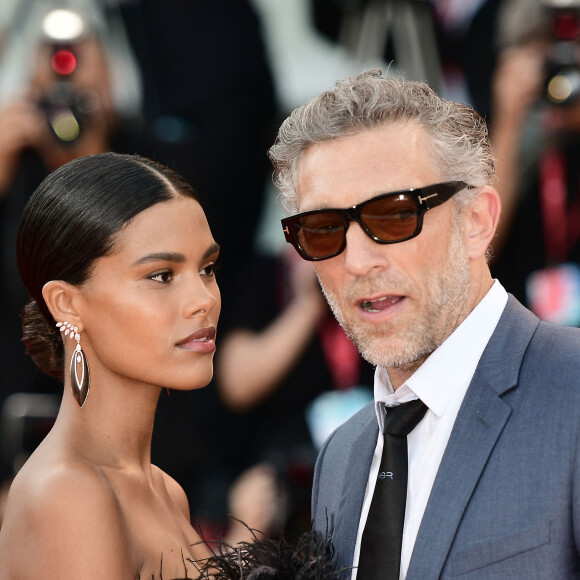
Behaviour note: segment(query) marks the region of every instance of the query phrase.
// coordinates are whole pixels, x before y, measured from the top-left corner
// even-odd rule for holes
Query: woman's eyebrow
[[[163,261],[167,261],[176,263],[180,263],[185,261],[186,259],[184,255],[180,253],[174,252],[159,252],[146,255],[142,257],[135,261],[132,265],[135,266],[146,264],[152,262]]]
[[[176,252],[158,252],[149,254],[139,258],[131,266],[137,266],[147,264],[152,262],[165,261],[176,263],[182,263],[186,261],[186,258],[184,254]],[[204,252],[202,259],[204,260],[217,253],[221,250],[219,244],[214,243]]]
[[[208,258],[214,254],[219,253],[220,249],[220,245],[218,243],[214,243],[207,249],[203,255],[202,259],[204,260]]]

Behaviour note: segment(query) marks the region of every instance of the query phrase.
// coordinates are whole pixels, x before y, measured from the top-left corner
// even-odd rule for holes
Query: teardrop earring
[[[64,335],[76,340],[77,344],[71,358],[70,369],[71,386],[75,400],[82,409],[86,401],[89,393],[90,383],[90,375],[87,361],[80,345],[80,335],[78,332],[78,328],[66,321],[57,323],[57,326]]]

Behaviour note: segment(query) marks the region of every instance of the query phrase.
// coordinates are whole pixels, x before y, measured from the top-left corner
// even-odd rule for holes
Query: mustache
[[[355,279],[345,290],[345,299],[350,302],[354,302],[372,295],[382,294],[387,295],[391,294],[402,295],[409,295],[414,293],[415,289],[414,285],[398,276],[382,272],[367,277]]]

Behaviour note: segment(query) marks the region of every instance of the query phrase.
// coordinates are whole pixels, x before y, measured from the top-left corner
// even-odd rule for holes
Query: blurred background
[[[166,0],[2,0],[0,7],[0,441],[0,479],[5,487],[53,423],[63,387],[36,369],[20,343],[20,310],[27,299],[16,269],[14,245],[20,214],[30,195],[46,174],[74,157],[111,150],[150,156],[183,173],[199,192],[214,235],[223,248],[218,277],[223,299],[214,381],[197,392],[162,394],[153,439],[153,461],[184,485],[193,519],[207,538],[239,532],[231,515],[273,536],[285,529],[290,539],[310,527],[309,500],[315,455],[326,435],[372,398],[373,369],[361,359],[327,310],[310,263],[301,262],[286,249],[278,221],[283,214],[271,184],[271,169],[266,154],[281,122],[291,110],[343,78],[373,67],[428,83],[443,96],[469,104],[488,119],[505,213],[492,252],[492,270],[508,289],[543,318],[575,326],[580,325],[580,202],[577,195],[580,184],[580,5],[571,0]]]

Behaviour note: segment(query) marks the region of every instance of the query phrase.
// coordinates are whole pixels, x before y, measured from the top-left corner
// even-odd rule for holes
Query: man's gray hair
[[[477,188],[491,184],[495,171],[487,127],[483,118],[469,106],[440,98],[427,84],[391,76],[385,76],[380,69],[374,69],[336,83],[335,87],[321,94],[292,112],[280,127],[276,141],[268,152],[275,169],[274,182],[280,191],[282,203],[287,211],[296,213],[296,170],[301,156],[310,145],[349,136],[390,123],[416,123],[425,129],[430,136],[433,158],[443,180],[461,180]],[[467,190],[457,196],[460,206],[470,202],[474,190]]]

